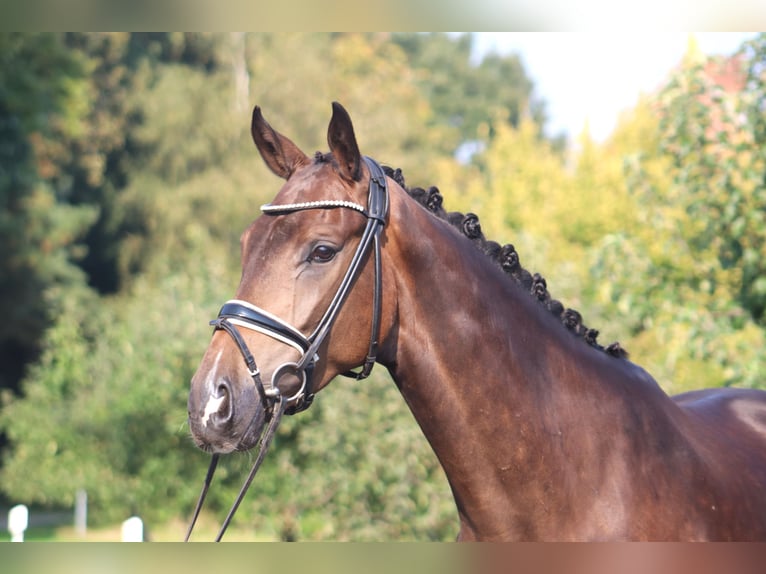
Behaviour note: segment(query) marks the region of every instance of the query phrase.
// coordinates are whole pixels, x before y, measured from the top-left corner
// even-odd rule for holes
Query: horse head
[[[387,181],[379,165],[360,154],[350,117],[344,108],[335,102],[327,136],[330,152],[309,157],[297,145],[268,125],[257,106],[254,110],[251,129],[253,140],[268,168],[286,182],[271,203],[261,207],[263,213],[245,230],[240,239],[242,275],[234,299],[226,302],[212,324],[216,330],[192,380],[187,413],[192,435],[199,448],[214,453],[248,450],[254,446],[277,404],[289,414],[308,408],[315,394],[337,375],[363,364],[361,376],[367,376],[375,359],[383,303],[379,236],[386,220],[388,204]]]

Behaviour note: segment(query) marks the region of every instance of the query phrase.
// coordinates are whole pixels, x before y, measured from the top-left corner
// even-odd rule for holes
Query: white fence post
[[[82,537],[86,536],[87,526],[87,492],[83,489],[78,489],[75,494],[74,521],[75,532]]]
[[[10,509],[8,516],[8,529],[11,535],[11,542],[24,542],[24,533],[28,526],[28,522],[29,514],[28,509],[24,504],[19,504]]]
[[[143,542],[143,522],[139,517],[134,516],[122,522],[122,542]]]

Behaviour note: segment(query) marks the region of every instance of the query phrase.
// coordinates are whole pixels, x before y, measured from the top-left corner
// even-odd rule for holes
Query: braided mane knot
[[[547,301],[550,297],[547,290],[547,282],[539,273],[535,273],[533,276],[531,291],[534,296],[539,300],[543,302]]]
[[[423,207],[438,217],[448,222],[462,234],[469,239],[521,287],[540,303],[553,315],[558,318],[569,332],[582,339],[589,345],[617,358],[628,358],[628,353],[617,341],[604,348],[596,341],[600,331],[588,327],[584,324],[580,313],[573,309],[564,307],[562,303],[550,296],[545,278],[538,273],[532,274],[522,267],[518,253],[512,243],[501,246],[497,242],[485,240],[478,216],[473,213],[446,212],[443,207],[443,197],[437,187],[431,186],[428,190],[419,187],[407,188],[402,170],[383,166],[384,171],[414,199]]]
[[[500,250],[499,256],[499,261],[502,268],[506,273],[513,273],[520,265],[520,260],[513,244],[505,244]]]
[[[428,194],[425,205],[431,212],[437,213],[442,208],[443,198],[439,191],[437,187],[433,186],[428,189]]]
[[[461,223],[464,235],[471,239],[483,239],[483,236],[478,216],[472,213],[466,214]]]

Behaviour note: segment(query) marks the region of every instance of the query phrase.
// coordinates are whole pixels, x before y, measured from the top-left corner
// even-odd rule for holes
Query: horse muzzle
[[[227,453],[239,450],[248,450],[257,440],[257,434],[265,424],[266,414],[260,403],[260,398],[251,385],[236,386],[226,377],[222,377],[212,384],[195,385],[188,402],[188,417],[191,434],[196,445],[205,452],[220,453]]]

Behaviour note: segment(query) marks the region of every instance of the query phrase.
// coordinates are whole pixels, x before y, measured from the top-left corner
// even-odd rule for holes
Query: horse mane
[[[523,267],[515,247],[511,244],[501,245],[484,237],[478,216],[472,213],[448,212],[443,208],[443,198],[438,188],[433,185],[427,189],[419,187],[407,188],[401,169],[383,166],[385,173],[395,181],[415,200],[435,216],[448,222],[468,239],[528,293],[551,313],[558,318],[566,329],[591,346],[617,358],[628,358],[628,352],[616,341],[604,347],[596,341],[600,331],[586,326],[579,312],[565,306],[550,295],[545,278],[538,273],[532,274]]]

